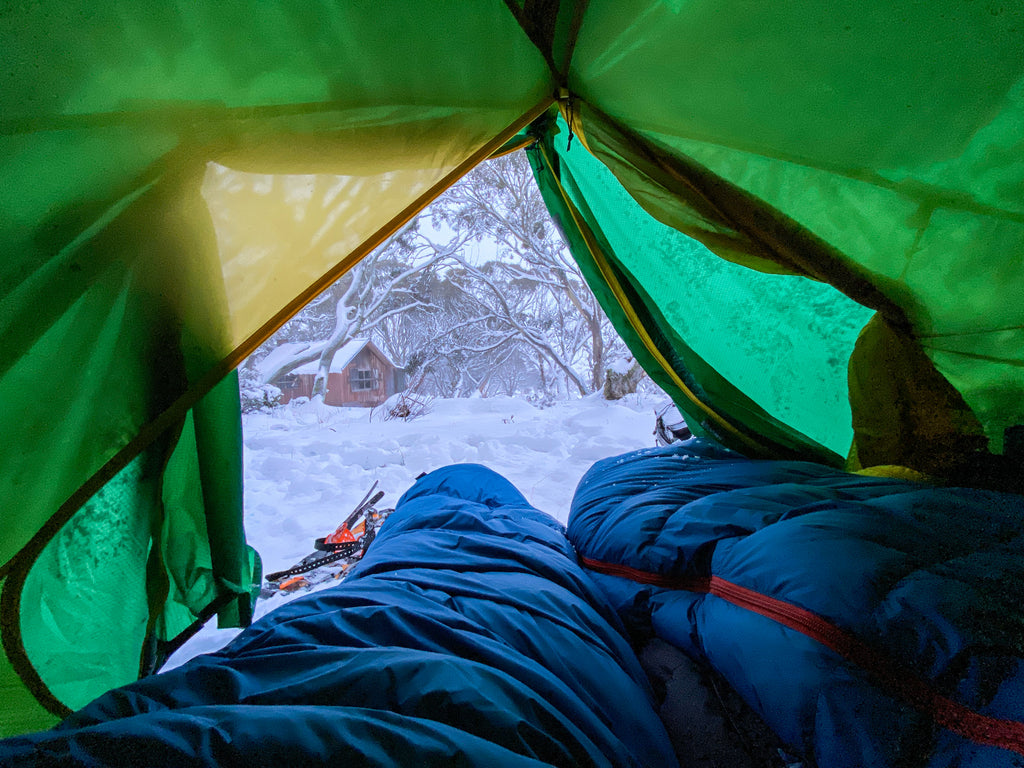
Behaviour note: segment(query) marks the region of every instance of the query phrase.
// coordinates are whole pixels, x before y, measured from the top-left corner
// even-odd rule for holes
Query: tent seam
[[[649,352],[691,402],[700,409],[717,424],[745,444],[760,452],[762,446],[750,437],[741,432],[716,411],[696,396],[669,363],[640,321],[623,291],[616,276],[612,273],[604,256],[592,243],[577,214],[575,207],[571,202],[557,175],[552,175],[574,221],[602,274],[632,326]],[[539,148],[548,166],[553,167],[542,143]]]

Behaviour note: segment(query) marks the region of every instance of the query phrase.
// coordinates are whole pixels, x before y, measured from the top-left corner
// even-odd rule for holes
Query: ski
[[[361,559],[372,542],[381,524],[393,510],[389,509],[377,509],[377,505],[384,496],[384,491],[374,492],[377,486],[375,481],[373,486],[332,534],[315,540],[314,551],[290,568],[267,574],[260,595],[263,600],[277,594],[308,590],[314,586],[329,580],[342,580],[355,563]]]

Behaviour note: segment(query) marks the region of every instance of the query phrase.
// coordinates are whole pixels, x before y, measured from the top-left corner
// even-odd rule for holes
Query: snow
[[[573,491],[582,475],[596,460],[653,445],[654,412],[670,402],[665,394],[634,394],[617,401],[605,401],[599,393],[576,401],[562,401],[542,410],[519,398],[499,397],[432,400],[425,415],[409,421],[383,419],[381,409],[331,407],[316,400],[243,416],[244,443],[245,521],[248,540],[262,556],[264,574],[288,568],[312,551],[313,539],[331,533],[377,480],[385,495],[378,508],[393,506],[418,475],[452,463],[481,463],[509,479],[535,507],[566,523]],[[238,633],[237,629],[218,629],[212,621],[171,658],[163,669],[170,669],[199,654],[219,649]],[[257,618],[299,595],[289,595],[258,601]]]
[[[258,369],[264,380],[270,374],[282,363],[295,357],[309,349],[315,344],[312,342],[287,342],[277,346],[265,357],[258,364]]]
[[[613,360],[606,367],[606,369],[620,375],[626,375],[634,364],[634,358],[625,356],[619,356]]]
[[[288,342],[275,347],[259,364],[259,370],[264,379],[276,370],[282,363],[295,357],[315,346],[323,346],[322,342]],[[353,338],[336,351],[331,363],[330,372],[341,372],[349,363],[369,342],[369,338]],[[293,374],[316,374],[319,366],[319,358],[292,370]]]

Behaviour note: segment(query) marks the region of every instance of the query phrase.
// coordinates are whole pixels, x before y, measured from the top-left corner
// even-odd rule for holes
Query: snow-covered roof
[[[273,349],[259,364],[259,369],[261,376],[266,377],[288,360],[296,358],[306,351],[322,348],[324,342],[286,342]],[[334,373],[341,372],[371,341],[367,338],[354,338],[348,342],[335,353],[331,365],[330,372]],[[295,374],[316,374],[319,364],[319,359],[317,358],[291,371]],[[373,350],[386,360],[386,356],[373,345]]]

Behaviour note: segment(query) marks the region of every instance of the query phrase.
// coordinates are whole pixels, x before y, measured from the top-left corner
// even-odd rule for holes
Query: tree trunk
[[[638,362],[633,360],[632,365],[622,373],[623,366],[609,366],[606,371],[604,386],[604,399],[609,400],[617,400],[635,392],[638,385],[645,373]]]
[[[601,333],[600,315],[595,311],[589,324],[592,340],[592,381],[593,391],[600,389],[604,383],[606,374],[604,360],[604,340]]]

